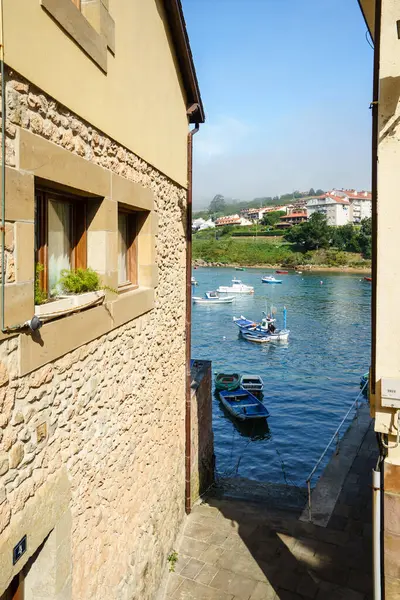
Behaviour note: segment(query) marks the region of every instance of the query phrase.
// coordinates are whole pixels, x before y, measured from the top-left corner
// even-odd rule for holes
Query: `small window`
[[[138,285],[137,268],[137,213],[119,210],[118,215],[118,287]]]
[[[63,269],[69,270],[79,268],[86,268],[87,264],[86,229],[86,210],[87,204],[85,199],[47,191],[37,190],[35,200],[35,244],[36,264],[41,266],[39,272],[40,288],[50,296],[57,294],[58,283]]]

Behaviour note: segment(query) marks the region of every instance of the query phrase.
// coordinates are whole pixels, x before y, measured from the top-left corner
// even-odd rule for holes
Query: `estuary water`
[[[370,313],[371,287],[360,274],[327,272],[280,275],[274,277],[284,280],[281,285],[262,284],[261,277],[265,274],[275,274],[272,270],[246,269],[243,273],[230,268],[198,268],[192,272],[199,284],[192,289],[193,295],[201,295],[222,285],[229,285],[234,276],[255,288],[254,296],[237,296],[232,304],[216,306],[193,305],[192,326],[192,359],[212,360],[213,374],[220,372],[261,375],[264,380],[264,401],[270,412],[268,424],[255,425],[240,424],[227,414],[216,396],[213,397],[213,424],[217,474],[221,477],[239,476],[263,482],[296,484],[302,486],[336,428],[359,392],[360,376],[369,369],[370,357]],[[282,308],[287,307],[287,326],[291,331],[288,343],[276,342],[263,345],[252,344],[239,337],[239,331],[231,317],[243,315],[253,320],[261,320],[263,310],[269,312],[275,306],[278,327],[282,325]],[[321,467],[330,459],[329,453]]]

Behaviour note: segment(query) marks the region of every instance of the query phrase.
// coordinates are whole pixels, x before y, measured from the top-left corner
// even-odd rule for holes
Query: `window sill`
[[[69,315],[67,319],[54,317],[43,325],[37,335],[19,334],[19,374],[23,376],[46,364],[50,363],[82,346],[143,315],[154,308],[155,300],[155,293],[154,288],[146,287],[140,287],[127,293],[122,294],[109,301],[100,303],[102,299],[97,300],[97,305],[85,306],[88,310],[75,306],[63,315]],[[79,300],[79,296],[72,296],[56,302]],[[55,302],[37,308],[51,310],[51,305]],[[57,317],[63,317],[62,313],[58,313]],[[90,292],[99,294],[102,292]]]
[[[105,292],[103,291],[95,291],[80,294],[61,297],[59,299],[40,305],[35,305],[35,315],[39,317],[42,322],[46,322],[72,313],[86,309],[104,302]]]
[[[118,293],[119,295],[127,293],[138,289],[140,287],[136,284],[127,283],[127,284],[122,285],[118,286]]]

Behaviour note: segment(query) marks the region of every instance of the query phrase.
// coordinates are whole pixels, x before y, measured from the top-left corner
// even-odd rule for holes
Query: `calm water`
[[[221,285],[228,285],[234,276],[255,288],[254,296],[238,296],[232,304],[210,307],[193,304],[192,347],[192,358],[212,360],[214,372],[235,372],[261,375],[265,382],[264,400],[271,414],[267,426],[247,427],[234,421],[228,416],[217,398],[213,397],[213,417],[217,473],[222,476],[236,475],[265,482],[284,483],[286,478],[288,482],[302,485],[346,411],[359,391],[360,375],[368,370],[370,359],[370,284],[363,281],[361,275],[334,273],[275,275],[283,280],[282,285],[262,284],[261,274],[273,274],[272,270],[251,269],[241,272],[226,268],[200,268],[192,272],[200,285],[194,288],[194,295],[200,295]],[[291,332],[288,343],[277,342],[259,346],[241,339],[231,317],[243,315],[254,320],[259,320],[267,304],[269,312],[271,304],[277,308],[278,327],[282,322],[282,307],[287,306],[287,325]]]

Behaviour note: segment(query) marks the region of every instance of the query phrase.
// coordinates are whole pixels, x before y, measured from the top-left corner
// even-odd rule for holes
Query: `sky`
[[[182,0],[193,55],[206,115],[206,121],[194,138],[194,168],[193,195],[195,208],[207,206],[214,195],[221,194],[228,198],[247,200],[257,197],[278,195],[296,190],[343,188],[370,189],[371,110],[373,51],[366,38],[366,27],[356,0]]]

